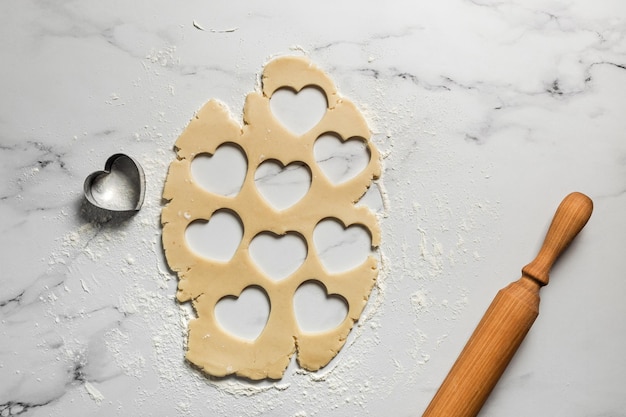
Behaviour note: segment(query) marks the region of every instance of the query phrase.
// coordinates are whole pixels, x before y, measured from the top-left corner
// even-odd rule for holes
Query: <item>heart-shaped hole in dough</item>
[[[303,264],[307,254],[307,246],[304,239],[300,235],[291,232],[281,236],[275,234],[270,232],[264,232],[255,236],[250,243],[249,248],[250,255],[253,260],[265,274],[277,281],[286,278],[292,274]]]
[[[331,273],[341,273],[354,268],[362,264],[372,252],[371,241],[371,236],[366,228],[360,225],[352,225],[345,227],[337,220],[333,218],[329,218],[321,221],[317,224],[314,230],[314,243],[319,257],[322,264],[327,271]]]
[[[326,288],[322,283],[316,280],[309,280],[300,285],[296,291],[293,300],[296,319],[301,331],[313,333],[322,332],[334,329],[344,321],[348,313],[348,305],[346,300],[342,297],[338,295],[328,295]]]
[[[326,177],[334,184],[340,184],[346,182],[355,177],[367,167],[371,157],[369,150],[366,144],[365,139],[357,137],[353,137],[343,141],[338,134],[330,133],[323,134],[315,141],[314,148],[315,159],[318,165]]]
[[[277,90],[273,93],[270,99],[270,109],[276,119],[291,132],[299,136],[307,132],[319,123],[326,112],[328,106],[326,96],[322,90],[313,86],[306,86],[298,92],[288,87],[284,87]]]
[[[240,218],[234,213],[228,210],[223,209],[215,212],[209,220],[193,220],[187,227],[185,231],[185,238],[192,251],[201,256],[208,259],[217,261],[226,262],[232,258],[241,242],[243,235],[243,227]]]
[[[264,290],[256,286],[251,286],[244,289],[238,297],[232,296],[227,296],[220,299],[216,305],[214,310],[216,320],[223,329],[229,333],[243,339],[250,341],[254,341],[259,337],[266,325],[270,314],[270,304],[269,299]]]
[[[307,193],[311,184],[311,174],[307,165],[300,162],[294,162],[284,165],[278,161],[274,160],[268,160],[259,165],[255,173],[255,184],[260,193],[267,202],[273,207],[278,210],[283,210],[292,206],[302,199]]]
[[[247,160],[245,155],[239,147],[233,144],[227,143],[218,147],[213,155],[206,153],[201,153],[194,158],[191,163],[191,171],[192,177],[197,184],[204,189],[212,193],[224,196],[231,197],[238,194],[244,182],[247,170]]]

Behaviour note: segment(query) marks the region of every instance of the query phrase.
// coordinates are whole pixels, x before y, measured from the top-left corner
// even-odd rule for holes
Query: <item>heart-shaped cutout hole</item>
[[[247,160],[242,150],[237,146],[230,144],[224,144],[217,148],[214,154],[203,153],[196,156],[191,163],[191,171],[192,177],[197,184],[204,189],[212,193],[229,197],[234,196],[238,194],[244,182],[247,170]]]
[[[233,213],[227,210],[219,210],[214,213],[208,221],[204,220],[195,220],[188,225],[185,231],[185,238],[192,251],[201,256],[208,259],[224,262],[228,261],[232,258],[241,242],[243,235],[243,228],[241,220]]]
[[[315,279],[304,283],[296,290],[293,301],[295,314],[297,322],[302,331],[313,333],[322,332],[334,329],[344,321],[348,313],[348,305],[346,301],[343,297],[336,295],[328,295],[325,286]]]
[[[107,210],[114,211],[134,211],[139,210],[144,200],[145,188],[145,180],[143,171],[140,165],[132,158],[123,154],[115,154],[108,158],[105,164],[105,170],[92,173],[86,179],[84,183],[84,193],[87,200],[96,207]]]
[[[324,174],[332,183],[337,184],[343,183],[355,177],[366,168],[370,160],[370,153],[364,139],[355,137],[343,141],[338,135],[329,133],[320,136],[315,142],[314,147],[314,153],[316,161],[318,165]]]
[[[307,247],[303,238],[295,233],[289,233],[279,236],[269,232],[263,232],[254,237],[250,243],[249,248],[250,255],[253,260],[265,274],[277,281],[286,278],[295,272],[303,263],[307,255]]]
[[[314,230],[314,243],[321,262],[325,269],[331,273],[339,273],[347,271],[356,267],[362,264],[372,252],[371,243],[371,236],[365,227],[358,225],[352,225],[346,228],[340,222],[335,219],[325,219],[318,223]]]
[[[277,90],[273,93],[270,99],[270,107],[271,111],[277,120],[290,131],[299,136],[307,132],[319,123],[323,117],[327,109],[327,100],[325,95],[319,88],[313,87],[306,87],[297,92],[290,88],[285,87]]]
[[[250,341],[254,341],[259,337],[266,325],[270,314],[270,303],[267,295],[261,288],[254,286],[245,288],[238,297],[232,296],[227,296],[219,300],[215,307],[215,316],[217,321],[224,330],[240,338]]]
[[[255,173],[255,184],[260,193],[267,202],[273,207],[278,210],[283,210],[292,206],[302,199],[307,193],[311,184],[311,175],[307,165],[299,162],[293,162],[283,166],[279,161],[273,160],[268,160],[259,165]]]

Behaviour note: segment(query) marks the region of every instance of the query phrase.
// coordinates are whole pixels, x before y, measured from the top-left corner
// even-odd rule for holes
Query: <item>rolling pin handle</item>
[[[541,286],[547,285],[549,281],[549,273],[553,264],[560,255],[582,229],[590,218],[593,208],[592,200],[584,194],[578,192],[574,192],[565,197],[559,206],[555,214],[542,246],[536,258],[522,269],[523,275],[533,279],[538,282]]]

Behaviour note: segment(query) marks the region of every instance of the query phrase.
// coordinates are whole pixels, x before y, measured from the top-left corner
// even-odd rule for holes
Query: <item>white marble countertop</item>
[[[558,2],[554,1],[335,2],[330,7],[283,1],[247,2],[175,2],[17,1],[0,2],[0,198],[0,416],[165,415],[302,416],[421,415],[495,293],[519,276],[521,268],[535,256],[558,202],[571,191],[582,191],[594,199],[595,211],[585,229],[552,271],[550,285],[543,289],[540,316],[483,409],[480,416],[626,416],[626,253],[626,4],[616,0]],[[383,159],[382,187],[386,205],[381,214],[383,268],[365,314],[336,359],[318,373],[302,372],[293,362],[282,380],[253,383],[235,378],[209,379],[183,361],[188,310],[175,302],[177,278],[164,264],[159,220],[163,185],[174,142],[198,108],[212,97],[222,100],[239,119],[246,94],[256,88],[258,74],[271,56],[306,55],[333,77],[341,93],[355,102],[366,116]],[[136,215],[120,221],[92,217],[84,207],[83,180],[117,151],[132,155],[145,167],[147,182],[145,205]]]

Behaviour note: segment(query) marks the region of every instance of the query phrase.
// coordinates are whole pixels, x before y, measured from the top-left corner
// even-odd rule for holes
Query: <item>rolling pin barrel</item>
[[[478,413],[534,322],[539,313],[539,288],[548,283],[549,270],[556,259],[585,225],[591,215],[593,204],[587,196],[579,193],[572,193],[563,200],[556,212],[541,249],[535,260],[523,268],[521,278],[499,291],[422,417],[475,417]]]

